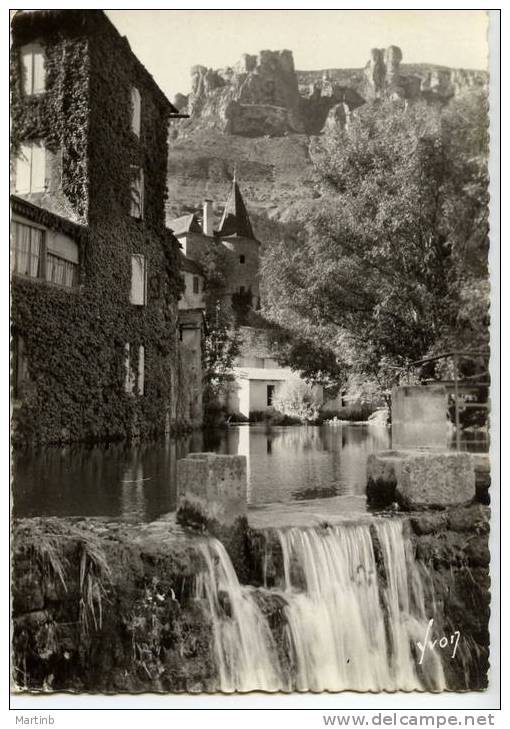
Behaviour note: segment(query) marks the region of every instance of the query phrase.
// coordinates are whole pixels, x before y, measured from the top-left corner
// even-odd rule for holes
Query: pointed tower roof
[[[231,191],[225,207],[217,233],[222,236],[231,236],[235,235],[255,240],[255,238],[247,210],[238,185],[234,171],[234,176]]]

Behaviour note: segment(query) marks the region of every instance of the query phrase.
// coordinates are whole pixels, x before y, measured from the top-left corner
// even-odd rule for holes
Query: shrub
[[[317,388],[301,380],[285,381],[278,389],[275,394],[273,400],[273,406],[277,411],[286,416],[297,419],[302,422],[314,422],[318,419],[321,400]]]
[[[355,404],[346,406],[333,411],[328,411],[323,413],[325,419],[331,419],[335,417],[340,420],[354,422],[367,421],[370,415],[377,409],[373,404]]]

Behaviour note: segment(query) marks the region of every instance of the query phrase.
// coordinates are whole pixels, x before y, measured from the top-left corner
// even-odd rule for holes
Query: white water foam
[[[441,660],[434,650],[428,650],[422,665],[418,665],[416,643],[424,638],[428,622],[421,574],[411,555],[406,552],[402,524],[399,520],[373,520],[372,529],[368,524],[310,528],[277,529],[283,560],[282,589],[269,591],[278,594],[285,604],[287,661],[284,671],[279,658],[275,638],[255,598],[254,589],[240,585],[231,561],[222,544],[213,538],[200,546],[208,567],[197,582],[197,596],[206,598],[213,625],[215,651],[221,691],[324,691],[441,690],[446,687]]]

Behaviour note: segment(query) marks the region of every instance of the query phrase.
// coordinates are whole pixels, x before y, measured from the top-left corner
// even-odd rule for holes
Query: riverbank
[[[225,543],[231,554],[222,557],[218,541],[180,528],[173,520],[131,524],[102,519],[22,519],[15,522],[13,532],[13,656],[16,685],[22,690],[117,692],[209,692],[227,685],[218,656],[218,625],[236,625],[236,608],[257,612],[270,634],[264,639],[273,647],[280,670],[279,679],[259,685],[249,672],[247,680],[268,690],[301,690],[314,687],[313,681],[324,680],[317,665],[305,680],[293,665],[297,651],[289,649],[287,626],[294,624],[303,600],[311,600],[303,590],[306,561],[297,551],[285,568],[285,548],[310,539],[334,551],[336,567],[350,550],[369,549],[365,560],[375,560],[378,584],[359,583],[360,576],[348,559],[340,574],[322,573],[324,596],[333,588],[345,610],[346,589],[354,591],[349,599],[364,606],[363,590],[376,590],[383,620],[390,642],[385,650],[391,651],[391,630],[408,622],[422,626],[434,619],[434,638],[460,633],[459,649],[455,658],[441,655],[445,686],[452,691],[486,687],[489,643],[489,508],[478,504],[443,511],[364,517],[360,523],[328,524],[306,527],[256,529],[243,522],[236,538]],[[410,612],[391,617],[389,594],[393,572],[402,579],[402,568],[408,576],[398,600],[408,597]],[[439,690],[441,681],[436,677],[415,675],[416,686]],[[416,658],[416,635],[405,634],[406,651]],[[325,609],[336,615],[325,596]],[[396,548],[388,551],[387,538]],[[382,687],[394,685],[388,678]],[[225,568],[223,579],[216,572]]]

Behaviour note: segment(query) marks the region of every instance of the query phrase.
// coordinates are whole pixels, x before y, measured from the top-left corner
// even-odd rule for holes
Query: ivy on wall
[[[53,166],[49,191],[32,201],[81,224],[74,232],[81,240],[80,287],[75,291],[61,289],[44,282],[14,277],[12,289],[12,333],[22,336],[28,361],[29,381],[14,419],[16,443],[111,439],[135,435],[154,436],[171,425],[178,430],[188,424],[177,418],[178,344],[176,340],[177,304],[183,285],[179,270],[178,242],[164,226],[167,160],[167,125],[170,106],[149,75],[101,11],[35,11],[16,16],[13,25],[12,80],[13,150],[25,139],[41,139],[50,152]],[[20,81],[19,46],[35,40],[44,45],[46,60],[46,93],[24,99]],[[126,342],[136,354],[140,345],[145,347],[145,384],[144,395],[124,393]],[[132,253],[145,255],[148,269],[147,305],[140,307],[129,304]],[[145,187],[143,221],[130,217],[130,167],[133,163],[143,168]],[[142,131],[139,139],[131,130],[131,85],[138,87],[142,98]],[[59,219],[41,210],[41,224],[58,227]],[[137,356],[130,362],[137,378]]]

